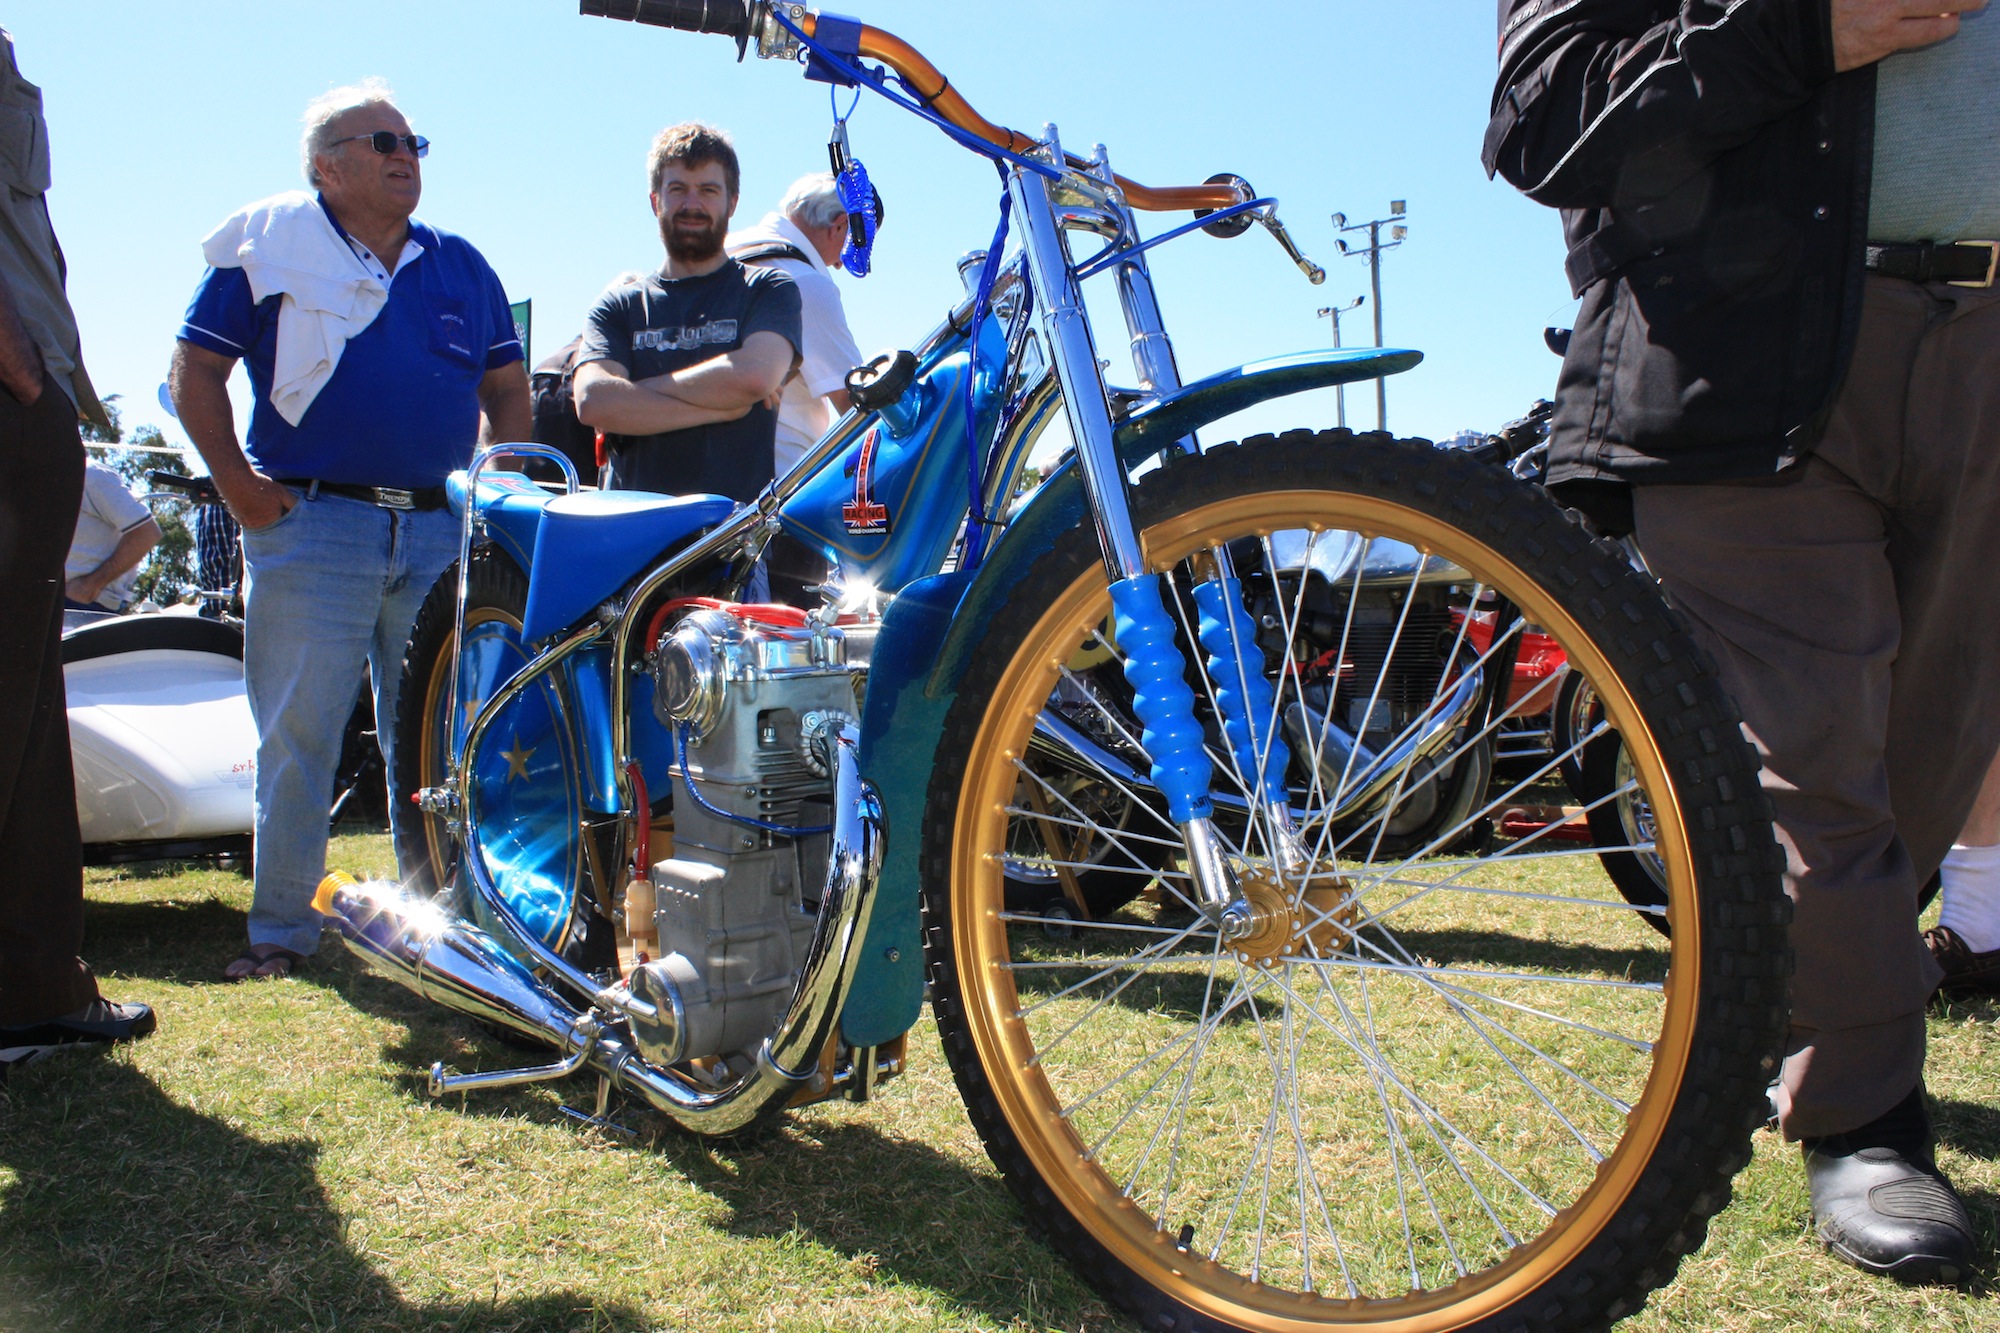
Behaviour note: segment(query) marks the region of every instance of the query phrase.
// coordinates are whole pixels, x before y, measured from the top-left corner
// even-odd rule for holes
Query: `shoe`
[[[1972,1224],[1956,1192],[1935,1166],[1922,1083],[1906,1099],[1878,1120],[1847,1134],[1801,1141],[1817,1236],[1836,1257],[1864,1271],[1911,1283],[1956,1284],[1972,1276],[1974,1251]]]
[[[0,1028],[0,1067],[30,1063],[66,1048],[131,1041],[151,1034],[158,1024],[153,1010],[144,1004],[119,1004],[99,997],[73,1013],[37,1023]]]
[[[1932,955],[1945,974],[1935,994],[1946,996],[2000,996],[2000,949],[1974,953],[1963,939],[1949,927],[1939,926],[1925,930],[1922,936]]]

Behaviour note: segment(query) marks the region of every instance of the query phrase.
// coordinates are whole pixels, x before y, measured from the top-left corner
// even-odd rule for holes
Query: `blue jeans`
[[[418,610],[437,578],[457,557],[459,525],[449,511],[401,512],[342,497],[323,495],[301,501],[270,527],[242,533],[247,574],[245,660],[248,701],[258,730],[255,818],[255,887],[248,939],[310,955],[316,949],[323,920],[310,904],[324,870],[332,789],[345,726],[358,697],[365,662],[374,682],[378,738],[392,775],[395,705],[404,648]],[[392,823],[411,817],[390,800]]]

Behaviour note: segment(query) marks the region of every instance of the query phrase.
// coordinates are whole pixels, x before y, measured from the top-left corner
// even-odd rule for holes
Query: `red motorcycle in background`
[[[1508,699],[1514,722],[1499,738],[1495,766],[1545,765],[1552,757],[1574,804],[1522,806],[1503,812],[1495,822],[1502,837],[1574,842],[1596,846],[1602,867],[1621,895],[1636,907],[1663,908],[1667,901],[1665,869],[1653,846],[1654,818],[1615,729],[1586,742],[1604,721],[1604,711],[1587,679],[1571,670],[1560,646],[1549,636],[1531,631],[1521,636]],[[1543,479],[1553,404],[1542,399],[1524,416],[1472,448],[1474,452],[1538,486]],[[1467,637],[1482,652],[1492,640],[1492,613],[1475,613]],[[1643,561],[1628,537],[1619,543],[1633,566],[1645,572]],[[1642,918],[1664,934],[1665,916],[1655,911]]]

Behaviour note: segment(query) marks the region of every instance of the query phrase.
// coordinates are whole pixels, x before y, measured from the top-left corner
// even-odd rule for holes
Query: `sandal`
[[[295,969],[306,961],[307,955],[280,946],[251,944],[226,966],[223,975],[225,980],[238,981],[249,979],[276,979],[290,976]]]

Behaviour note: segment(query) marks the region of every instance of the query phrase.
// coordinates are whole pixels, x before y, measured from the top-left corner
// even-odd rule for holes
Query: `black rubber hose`
[[[580,0],[580,13],[589,16],[599,16],[692,32],[722,34],[741,39],[750,32],[750,10],[747,0]]]

